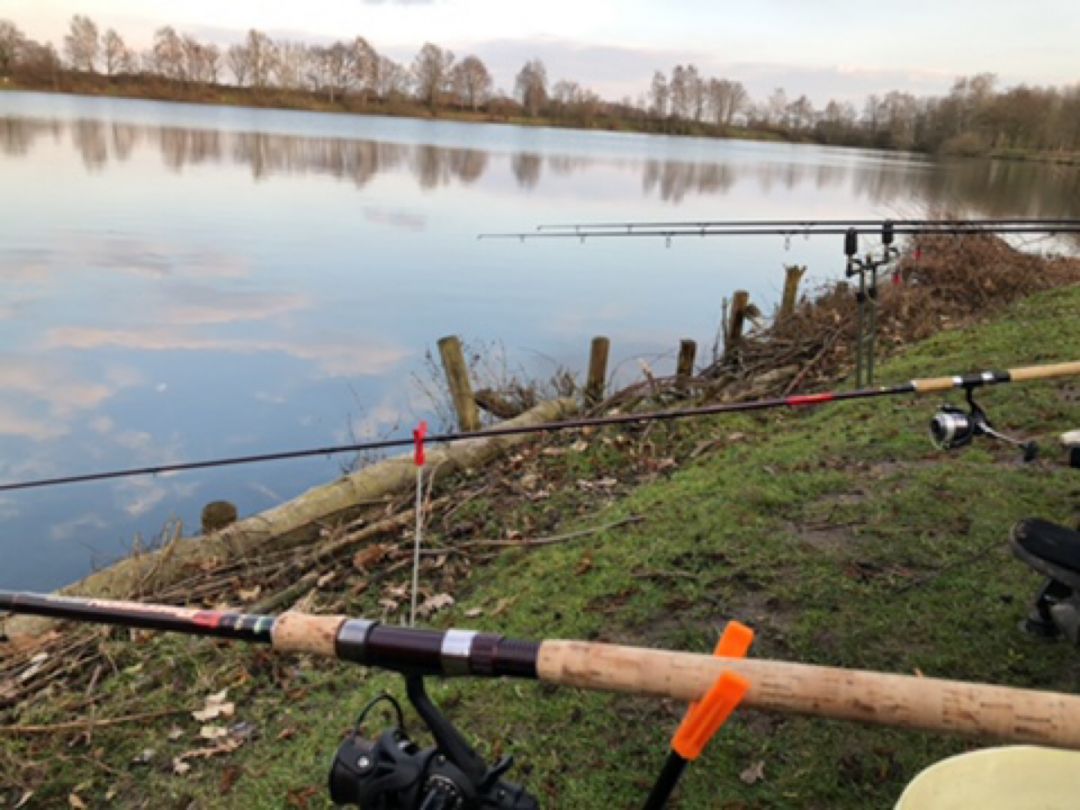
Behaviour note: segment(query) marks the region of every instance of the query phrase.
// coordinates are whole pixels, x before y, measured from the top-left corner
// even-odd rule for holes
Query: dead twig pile
[[[1045,257],[1015,249],[998,236],[983,234],[962,237],[928,235],[912,240],[893,273],[878,280],[878,344],[881,355],[945,329],[956,328],[983,317],[1020,298],[1051,288],[1080,282],[1080,259]],[[701,380],[713,398],[748,398],[785,395],[833,385],[852,371],[857,324],[857,304],[853,288],[843,281],[822,290],[813,300],[802,299],[788,319],[744,336],[738,348],[704,371]]]

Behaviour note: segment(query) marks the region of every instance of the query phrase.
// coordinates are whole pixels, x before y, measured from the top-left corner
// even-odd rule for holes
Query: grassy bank
[[[1070,521],[1078,481],[1048,445],[1046,461],[1024,467],[1011,449],[986,443],[952,456],[930,447],[925,427],[937,401],[892,399],[761,417],[717,418],[624,433],[595,432],[573,444],[538,448],[512,456],[500,469],[504,491],[461,478],[455,510],[428,530],[427,543],[447,550],[445,565],[424,575],[452,593],[457,603],[431,620],[439,626],[467,626],[527,637],[576,637],[708,651],[726,619],[738,618],[757,629],[756,656],[1075,691],[1080,687],[1080,657],[1074,649],[1031,641],[1016,630],[1040,579],[1009,556],[1005,542],[1010,523],[1031,514]],[[164,712],[178,713],[125,723],[0,735],[0,800],[35,808],[73,805],[135,807],[323,807],[328,760],[360,707],[382,689],[404,692],[389,675],[220,643],[101,630],[105,671],[76,690],[56,683],[50,692],[5,712],[4,722],[42,725]],[[512,776],[526,782],[547,808],[631,807],[640,804],[684,707],[674,703],[546,688],[529,683],[433,683],[432,695],[489,755],[513,752],[519,764]],[[912,775],[933,761],[976,744],[963,740],[744,711],[738,713],[682,783],[682,808],[888,807]],[[880,369],[883,382],[968,370],[1071,359],[1080,353],[1080,286],[1023,300],[990,324],[935,336],[903,352]],[[1054,434],[1078,424],[1077,385],[1073,382],[1002,387],[980,397],[998,426],[1051,443]],[[358,587],[366,576],[352,568],[310,607],[399,619],[402,600],[386,587]],[[202,708],[206,696],[227,687],[237,712],[209,724],[233,728],[224,742],[204,740],[190,710]],[[460,544],[482,538],[537,537],[556,524],[563,540],[532,549],[508,549],[485,560]],[[613,530],[567,536],[632,517],[642,520]],[[759,762],[765,777],[754,782],[747,772]]]

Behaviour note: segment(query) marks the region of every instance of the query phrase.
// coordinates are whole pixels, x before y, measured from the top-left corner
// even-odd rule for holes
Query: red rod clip
[[[414,455],[414,462],[417,467],[423,467],[425,463],[425,453],[424,442],[427,431],[427,425],[426,421],[421,421],[418,426],[413,432],[414,446],[415,444]]]
[[[691,761],[699,757],[706,745],[726,721],[750,688],[750,682],[742,676],[725,670],[702,699],[691,704],[672,741],[672,749],[685,760]],[[714,651],[714,657],[729,658],[744,658],[754,639],[754,631],[741,623],[733,621],[728,623]]]

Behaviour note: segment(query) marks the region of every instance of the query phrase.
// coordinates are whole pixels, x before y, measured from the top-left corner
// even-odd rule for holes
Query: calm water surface
[[[979,216],[1080,216],[1080,171],[1046,166],[968,161],[936,163],[918,157],[857,150],[230,108],[0,92],[0,335],[0,480],[7,481],[405,434],[433,405],[416,381],[428,379],[423,356],[443,334],[457,333],[475,344],[500,343],[509,368],[544,377],[563,365],[580,372],[592,334],[609,334],[621,374],[634,375],[640,357],[659,373],[670,372],[680,337],[712,345],[723,296],[743,287],[768,311],[779,294],[785,263],[808,264],[810,284],[833,278],[842,270],[841,242],[836,238],[727,240],[564,242],[477,242],[477,232],[527,229],[551,221],[687,218],[809,218],[919,215],[930,205]],[[173,517],[194,528],[204,502],[226,497],[248,515],[340,474],[343,461],[320,459],[13,493],[0,498],[0,587],[51,588],[124,554],[137,534],[150,539]]]

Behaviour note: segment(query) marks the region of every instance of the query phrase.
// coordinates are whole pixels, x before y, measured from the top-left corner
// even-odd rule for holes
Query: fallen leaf
[[[300,808],[307,808],[311,799],[320,794],[324,789],[313,787],[290,789],[286,795],[286,801],[290,806]]]
[[[225,795],[231,792],[241,774],[241,770],[233,765],[223,770],[218,790],[220,795]]]
[[[739,774],[739,778],[745,784],[752,785],[765,779],[764,770],[765,762],[760,760],[753,763]]]
[[[593,563],[592,556],[586,552],[582,556],[578,564],[575,569],[575,574],[579,576],[588,572],[591,568]]]
[[[151,763],[156,753],[155,749],[149,748],[144,749],[132,759],[131,764],[136,765],[147,765]]]
[[[483,614],[483,608],[477,607],[466,610],[464,614],[466,618],[473,619],[478,617]]]
[[[19,675],[17,679],[19,683],[24,683],[34,677],[42,668],[49,658],[49,653],[42,652],[34,656],[30,660],[30,666]]]
[[[107,791],[105,795],[105,800],[110,803],[119,793],[119,788],[115,786],[111,786]]]
[[[168,740],[172,741],[176,741],[180,739],[184,734],[184,730],[177,726],[173,726],[167,733]]]
[[[417,608],[417,614],[422,617],[427,618],[434,614],[440,610],[453,606],[456,601],[449,594],[441,593],[430,597],[424,600]]]
[[[292,738],[296,735],[297,731],[294,727],[287,727],[280,732],[275,739],[278,741],[284,741],[288,740]]]
[[[410,593],[409,586],[406,584],[401,584],[397,585],[390,585],[384,589],[384,596],[391,599],[403,600],[409,597]]]
[[[490,614],[491,617],[496,617],[504,613],[509,606],[513,603],[513,600],[509,598],[503,598],[498,601]]]
[[[0,701],[15,701],[18,695],[18,690],[15,682],[11,680],[6,680],[0,683]]]
[[[211,740],[217,740],[228,736],[229,732],[224,726],[205,725],[201,727],[199,734],[204,739]]]
[[[69,806],[75,810],[86,810],[87,806],[81,798],[75,793],[73,792],[69,794],[68,799]]]
[[[253,588],[249,589],[240,589],[237,593],[239,599],[246,602],[256,600],[262,591],[261,586],[257,585]]]
[[[18,810],[26,805],[35,794],[36,791],[30,790],[24,792],[18,803],[14,805],[14,810]]]
[[[231,753],[242,746],[244,740],[227,736],[214,745],[210,747],[187,751],[174,758],[172,762],[174,775],[183,775],[189,772],[192,768],[186,761],[192,759],[203,759]]]
[[[588,442],[579,439],[570,446],[570,449],[574,451],[579,453],[583,452],[588,449],[589,445]]]
[[[317,589],[322,589],[333,582],[337,575],[337,571],[329,571],[318,578],[316,585]]]
[[[357,570],[366,571],[383,560],[390,551],[392,547],[386,544],[375,544],[357,552],[353,559],[352,564]]]
[[[222,716],[230,717],[234,714],[235,704],[226,701],[228,693],[228,688],[219,692],[207,696],[203,710],[192,711],[192,718],[200,722],[204,723]]]

